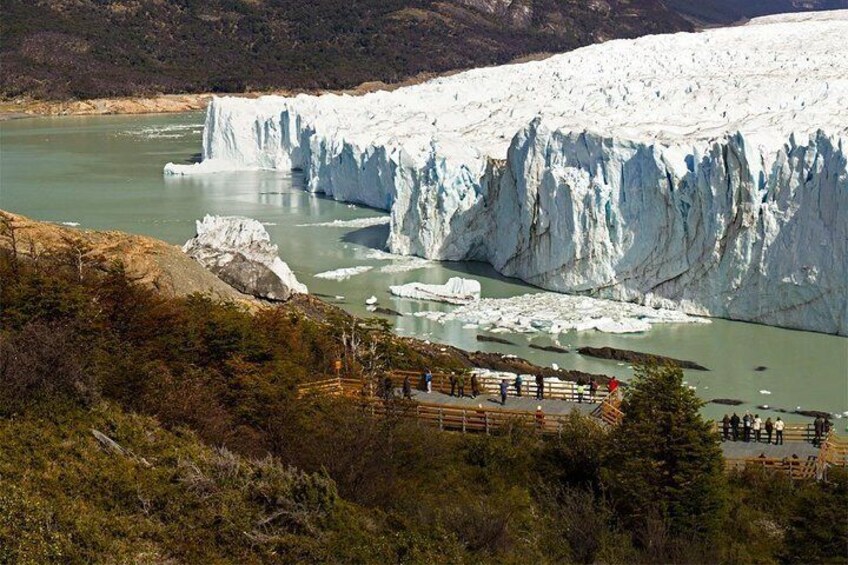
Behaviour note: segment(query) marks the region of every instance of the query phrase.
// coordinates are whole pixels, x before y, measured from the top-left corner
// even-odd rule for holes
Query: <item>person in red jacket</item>
[[[608,389],[610,394],[614,393],[617,389],[619,385],[619,381],[617,380],[615,376],[612,376],[609,381],[608,384]]]

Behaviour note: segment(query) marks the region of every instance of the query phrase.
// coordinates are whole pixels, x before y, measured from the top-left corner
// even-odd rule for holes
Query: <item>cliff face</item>
[[[655,36],[594,46],[539,62],[471,71],[412,87],[358,97],[333,95],[251,100],[215,99],[207,112],[203,162],[195,166],[167,165],[168,174],[193,174],[245,168],[302,168],[310,190],[392,211],[390,250],[435,259],[488,261],[500,271],[548,289],[683,308],[686,312],[848,335],[848,169],[846,165],[848,61],[844,39],[848,17],[843,11],[800,20],[783,17],[705,33]]]

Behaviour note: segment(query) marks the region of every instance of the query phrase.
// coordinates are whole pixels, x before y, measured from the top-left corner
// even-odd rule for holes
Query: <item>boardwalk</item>
[[[304,384],[300,388],[300,395],[341,395],[359,399],[373,416],[391,414],[418,419],[420,423],[448,431],[489,434],[516,424],[533,426],[542,435],[556,435],[561,433],[568,415],[575,410],[596,419],[599,424],[608,428],[619,424],[624,416],[620,408],[621,400],[619,392],[609,393],[604,389],[595,399],[586,397],[583,403],[577,402],[574,383],[558,381],[545,385],[546,399],[535,400],[535,384],[526,388],[520,398],[512,386],[506,403],[503,407],[496,392],[497,380],[480,379],[481,394],[477,398],[452,396],[448,392],[450,388],[443,379],[434,379],[433,392],[413,389],[412,400],[388,403],[379,398],[376,384],[357,379],[337,378]],[[759,466],[783,473],[793,479],[825,479],[829,466],[848,466],[848,443],[831,433],[820,447],[812,443],[812,426],[786,425],[785,443],[779,446],[762,442],[719,441],[728,470],[739,470],[752,466]],[[401,383],[410,373],[398,372],[391,375],[394,396],[399,399],[402,395]],[[718,440],[720,431],[716,425],[715,432]]]
[[[521,397],[509,396],[505,406],[501,405],[499,396],[488,394],[479,395],[475,400],[468,396],[461,398],[436,391],[429,393],[415,390],[413,394],[413,401],[472,409],[482,404],[485,409],[490,410],[502,409],[529,412],[535,412],[538,406],[542,406],[542,410],[547,414],[567,415],[574,409],[588,415],[598,407],[597,403],[580,403],[561,400],[537,400],[532,396],[525,395]],[[399,388],[395,391],[397,396],[402,396]]]

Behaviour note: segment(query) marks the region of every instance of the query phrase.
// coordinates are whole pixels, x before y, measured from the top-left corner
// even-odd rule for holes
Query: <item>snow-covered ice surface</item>
[[[203,220],[196,222],[196,235],[183,246],[182,250],[226,282],[243,293],[273,300],[286,300],[294,293],[308,293],[307,287],[298,281],[288,266],[278,255],[277,246],[271,243],[269,235],[259,221],[243,217],[206,215]]]
[[[506,331],[518,333],[528,333],[539,332],[557,334],[573,330],[578,331],[595,330],[608,333],[635,333],[648,331],[653,324],[672,323],[710,323],[707,319],[689,316],[679,311],[595,298],[544,292],[503,299],[483,299],[457,308],[450,312],[424,311],[413,315],[441,322],[457,321],[491,331]]]
[[[386,252],[374,249],[369,249],[364,256],[366,259],[383,261],[392,261],[391,264],[380,267],[380,272],[385,273],[401,273],[428,267],[433,265],[433,262],[419,257],[399,255]]]
[[[374,267],[368,266],[359,266],[353,267],[341,268],[329,271],[318,273],[313,276],[316,278],[340,281],[346,280],[354,276],[370,271]]]
[[[481,286],[478,280],[456,277],[451,277],[444,285],[415,282],[401,285],[390,286],[389,289],[392,294],[398,297],[443,302],[454,304],[465,304],[472,303],[480,299]]]
[[[405,88],[361,96],[337,95],[214,99],[208,108],[203,140],[203,163],[165,166],[170,175],[245,169],[302,169],[310,191],[391,211],[389,251],[432,259],[488,261],[499,271],[547,289],[680,308],[687,312],[848,335],[848,40],[848,11],[774,16],[736,27],[606,42],[535,62],[469,71]]]

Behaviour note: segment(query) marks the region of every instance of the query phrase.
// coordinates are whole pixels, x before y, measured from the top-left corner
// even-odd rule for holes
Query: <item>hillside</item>
[[[697,414],[697,401],[678,369],[656,370],[651,384],[668,380],[674,406],[685,400],[692,423],[643,410],[641,438],[657,445],[690,446],[692,434],[707,441],[701,453],[674,459],[622,450],[622,438],[634,438],[630,428],[609,432],[574,411],[556,436],[542,436],[519,424],[489,435],[442,432],[401,417],[375,418],[350,399],[298,396],[295,384],[332,374],[332,360],[342,356],[351,375],[364,377],[375,367],[456,367],[458,360],[441,358],[372,325],[357,325],[342,316],[324,323],[287,306],[251,311],[201,295],[169,296],[130,278],[122,267],[78,269],[76,245],[42,247],[44,254],[14,253],[7,225],[0,246],[0,509],[0,563],[167,563],[581,563],[844,562],[847,476],[833,469],[828,482],[791,483],[783,476],[752,472],[725,477],[711,428]],[[655,428],[664,420],[686,428],[671,442]],[[657,495],[633,509],[630,501],[649,492]],[[350,331],[374,347],[355,348]],[[388,400],[390,412],[410,406],[399,400]],[[707,467],[693,482],[688,479],[698,463]],[[666,398],[647,387],[641,398]]]
[[[442,0],[361,0],[356,2],[277,0],[254,2],[234,0],[139,0],[121,1],[75,0],[5,0],[0,7],[0,34],[2,38],[0,96],[7,98],[29,96],[45,99],[89,98],[186,92],[240,92],[250,90],[348,88],[367,81],[396,82],[415,75],[501,63],[533,53],[562,51],[607,39],[689,29],[691,24],[665,8],[661,0]]]

